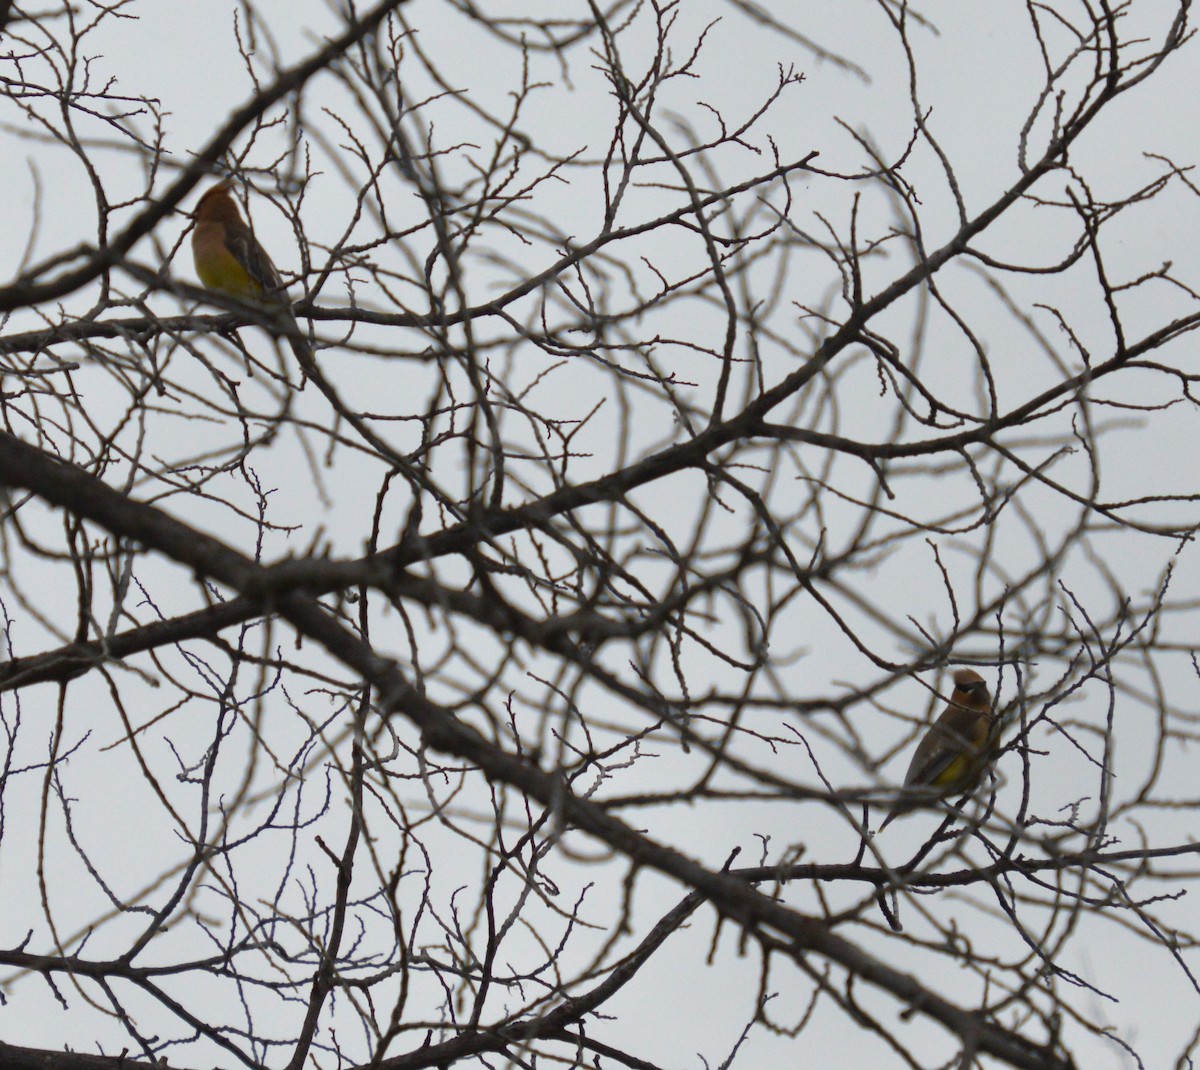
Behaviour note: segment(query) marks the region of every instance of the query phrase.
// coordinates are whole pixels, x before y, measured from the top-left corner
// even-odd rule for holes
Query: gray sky
[[[867,80],[767,29],[730,2],[688,0],[672,32],[678,56],[712,20],[696,73],[671,85],[658,106],[707,138],[717,129],[708,103],[732,123],[753,113],[789,66],[805,74],[748,139],[755,148],[714,153],[727,184],[767,169],[768,132],[786,161],[818,150],[817,167],[841,175],[861,172],[865,155],[848,131],[862,133],[890,160],[903,152],[913,125],[906,63],[881,3],[764,1],[761,8],[870,72]],[[1040,58],[1022,4],[924,4],[920,9],[938,28],[910,25],[921,99],[970,213],[997,197],[1018,179],[1017,145],[1040,88]],[[140,2],[86,40],[96,82],[116,77],[120,92],[159,100],[168,162],[156,192],[254,89],[235,46],[235,3],[208,0],[196,5]],[[761,958],[740,952],[736,931],[724,929],[710,965],[713,917],[702,910],[608,1010],[620,1018],[594,1029],[664,1067],[720,1065],[752,1013]],[[970,267],[953,265],[936,281],[981,333],[1004,407],[1062,376],[1039,333],[1075,373],[1083,365],[1045,304],[1057,307],[1097,361],[1113,350],[1093,268],[1006,279],[1023,326]],[[1116,998],[1095,997],[1094,1010],[1152,1066],[1167,1065],[1194,1031],[1196,989],[1179,965],[1139,938],[1133,912],[1126,928],[1087,919],[1060,964]],[[1072,163],[1099,199],[1126,194],[1166,173],[1155,153],[1188,168],[1196,156],[1191,109],[1200,68],[1191,43],[1153,81],[1118,104],[1073,150]],[[34,260],[97,238],[91,179],[62,147],[38,143],[10,103],[3,112],[0,197],[9,208],[0,271],[8,279],[19,267],[41,188]],[[765,834],[769,861],[803,843],[806,861],[850,862],[858,842],[832,810],[780,801],[629,813],[657,837],[717,866],[737,847],[741,864],[756,864]],[[72,690],[76,738],[94,732],[74,766],[80,829],[94,837],[115,824],[130,831],[105,847],[122,896],[142,887],[179,857],[178,836],[139,796],[112,790],[133,768],[128,752],[104,749],[121,731],[109,709],[93,724]],[[318,529],[337,554],[358,554],[374,503],[374,467],[344,450],[320,494],[302,472],[302,442],[289,437],[255,461],[280,519],[299,528],[265,547],[266,560],[305,549]],[[1147,414],[1097,410],[1096,419],[1122,421],[1099,458],[1107,500],[1195,492],[1195,405]],[[575,55],[568,89],[554,56],[533,55],[532,78],[554,83],[533,96],[521,126],[554,152],[600,156],[611,132],[612,102],[601,76]],[[406,14],[453,87],[504,115],[521,66],[449,3],[414,0]],[[1113,279],[1132,280],[1170,261],[1176,276],[1196,282],[1195,193],[1179,183],[1114,223],[1105,247]],[[1095,541],[1096,560],[1073,554],[1060,579],[1099,616],[1113,603],[1102,569],[1128,594],[1144,598],[1173,562],[1175,593],[1192,589],[1195,551],[1165,539],[1116,533]],[[837,1066],[894,1065],[878,1042],[824,1006],[797,1040],[756,1027],[734,1065],[760,1066],[834,1059]],[[772,638],[802,655],[780,669],[781,688],[797,698],[879,675],[823,617],[797,609],[794,622]],[[118,1043],[121,1032],[75,999],[64,1013],[38,980],[9,986],[5,1040],[32,1045]],[[863,585],[887,612],[945,635],[951,613],[932,550],[914,542]],[[332,351],[321,358],[356,406],[418,410],[431,388],[431,370]],[[994,258],[1049,264],[1067,256],[1079,228],[1063,209],[1023,205],[977,243]],[[809,175],[793,183],[792,223],[818,233],[821,215],[843,230],[858,191],[863,232],[881,233],[897,210],[878,188]],[[330,152],[349,151],[335,125],[314,110],[304,118],[328,138],[310,141],[315,172],[301,212],[310,241],[335,242],[355,210]],[[1033,811],[1049,819],[1096,788],[1096,767],[1062,734],[1043,729],[1033,736]],[[899,783],[909,756],[904,750],[876,774],[848,756],[846,725],[801,723],[784,710],[755,726],[785,736],[799,726],[834,783],[863,787]],[[337,22],[318,0],[265,0],[257,5],[273,40],[259,39],[260,76],[274,53],[284,65],[300,60]],[[38,893],[32,870],[40,778],[28,778],[10,799],[0,894],[31,905]],[[984,891],[924,898],[923,909],[957,917],[980,951],[1008,962],[1030,952]],[[964,333],[935,309],[923,352],[924,374],[965,407],[977,397],[977,366]],[[657,350],[660,361],[706,397],[719,369],[683,343],[712,344],[720,313],[699,303],[657,329],[678,340]],[[600,225],[596,177],[566,168],[566,181],[539,186],[535,208],[564,234],[583,240]],[[48,849],[61,935],[100,916],[106,908],[61,836]],[[956,227],[954,203],[934,152],[919,144],[902,172],[919,192],[928,248],[937,247]],[[602,928],[579,938],[577,954],[600,946],[614,917],[623,869],[561,865],[564,903],[594,880],[584,913]],[[872,953],[969,1005],[977,985],[935,957],[861,929],[855,934]],[[798,304],[821,301],[837,283],[823,256],[797,253],[774,326],[803,333]],[[892,407],[868,363],[848,379],[841,432],[878,438]],[[903,740],[906,726],[886,712],[919,716],[931,700],[919,683],[906,679],[880,697],[880,720],[852,725],[879,753]],[[614,774],[603,790],[619,795],[691,782],[696,760],[665,746],[658,757]],[[1165,282],[1133,291],[1123,309],[1130,335],[1194,310],[1194,296]],[[950,1038],[921,1018],[901,1024],[896,1002],[871,989],[860,996],[932,1066],[956,1053]],[[1143,704],[1117,708],[1117,793],[1147,774]],[[661,270],[682,273],[697,247],[672,231],[621,247],[641,286],[654,278],[635,258],[645,253]],[[143,162],[124,149],[91,153],[110,203],[142,196]],[[490,146],[487,124],[449,98],[428,109],[439,143]],[[1183,650],[1159,665],[1174,703],[1194,713],[1195,676],[1186,660],[1196,623],[1185,615],[1168,623]],[[962,473],[904,484],[897,507],[931,518],[971,484]],[[611,403],[582,434],[577,480],[609,468],[619,421]],[[256,233],[284,271],[296,268],[296,247],[287,220],[262,197],[251,201]],[[586,365],[551,380],[563,416],[583,416],[610,380]],[[780,960],[772,976],[771,1020],[795,1024],[803,1015],[810,982]],[[150,422],[160,456],[189,456],[226,432],[160,418]],[[642,492],[686,538],[701,481],[679,480]],[[195,606],[195,589],[168,566],[145,564],[144,577],[167,613]],[[748,743],[746,757],[814,787],[821,783],[799,745],[781,752]],[[997,560],[1012,576],[1031,566],[1039,550],[1024,526],[1003,520]],[[124,397],[97,368],[78,372],[98,427],[117,419]],[[1195,841],[1199,830],[1190,810],[1144,813],[1151,844]],[[935,540],[954,582],[969,589],[979,531]],[[683,893],[650,873],[639,881],[633,919],[643,928]],[[221,510],[175,498],[166,507],[234,542],[247,534]],[[1051,493],[1031,490],[1025,502],[1049,540],[1076,515]],[[1088,733],[1107,717],[1106,693],[1085,687],[1060,714]],[[1194,755],[1181,744],[1161,772],[1166,797],[1191,794]],[[912,255],[899,241],[868,263],[867,291],[887,285]],[[933,820],[919,814],[889,829],[879,849],[901,858]],[[1117,1049],[1065,1025],[1078,1055],[1097,1066],[1127,1065]],[[732,691],[719,661],[694,646],[684,654],[692,678]],[[999,815],[1011,817],[1019,802],[1021,764],[1013,754],[1000,769]],[[635,412],[632,435],[642,445],[671,435],[661,407]],[[675,192],[646,188],[630,195],[630,222],[679,201]],[[1172,5],[1140,0],[1128,16],[1161,38]],[[552,242],[526,252],[499,236],[496,243],[532,274],[552,261]],[[511,264],[472,274],[472,295],[479,301],[511,282]],[[512,358],[512,375],[531,386],[553,361],[532,349]],[[40,915],[32,906],[0,924],[0,945],[15,946]],[[1125,404],[1161,400],[1163,381],[1122,378]],[[1072,488],[1087,484],[1088,460],[1082,452],[1060,460],[1054,474]],[[28,654],[54,644],[24,613],[13,641]],[[839,461],[839,486],[867,494],[873,477],[859,462]],[[1146,521],[1183,524],[1196,507],[1160,503],[1137,512]],[[913,305],[885,315],[881,326],[898,345],[912,333]],[[795,368],[792,355],[768,346],[761,356],[769,384]],[[47,687],[28,697],[25,718],[53,718],[55,693]],[[446,892],[479,876],[475,861],[441,869]],[[621,40],[630,69],[647,56],[652,42],[638,31]],[[831,541],[853,529],[859,514],[851,506],[827,516]],[[1156,907],[1156,916],[1191,926],[1193,913],[1187,899]],[[164,223],[155,239],[172,249],[188,223],[182,216]],[[819,909],[809,887],[789,886],[780,894],[801,909]],[[264,166],[285,142],[275,130],[251,157]],[[207,727],[177,728],[171,738],[202,748]],[[726,618],[713,623],[714,642],[735,642],[737,623]],[[521,5],[521,15],[584,9],[574,3]],[[885,655],[902,661],[915,651],[878,633]],[[195,282],[187,248],[175,254],[173,275]],[[615,705],[595,715],[627,728],[636,719]],[[1032,154],[1044,138],[1049,104],[1028,134]],[[384,647],[404,658],[403,631],[395,620]],[[263,853],[261,880],[267,889],[282,858]],[[322,102],[343,109],[347,97],[327,79]],[[146,240],[132,258],[156,267],[160,252]],[[510,955],[536,954],[532,938],[514,935]],[[5,323],[5,334],[40,325],[27,313]],[[78,316],[88,311],[92,292],[62,302]],[[345,305],[348,294],[336,282],[318,300]],[[181,311],[167,294],[151,300],[162,316]],[[122,681],[155,709],[155,688]],[[432,832],[429,843],[453,853],[456,837]],[[998,570],[980,582],[994,597],[1005,586]],[[1191,369],[1188,338],[1168,352]],[[302,741],[280,726],[280,753]],[[28,560],[26,577],[51,576],[47,566]],[[1147,685],[1136,661],[1126,669],[1132,686]],[[408,444],[417,430],[398,423],[395,441]],[[317,413],[321,400],[310,390],[300,411]],[[268,349],[261,332],[245,331],[248,346]],[[466,167],[464,151],[445,162],[449,173]],[[119,947],[129,928],[96,937]],[[159,738],[149,746],[164,763],[172,758]],[[371,308],[379,297],[365,288],[354,299]],[[512,15],[509,4],[489,4],[486,15]],[[208,1065],[185,1048],[181,1064]],[[664,122],[685,148],[683,125]],[[1061,180],[1038,190],[1060,198]],[[1078,16],[1079,4],[1048,5]],[[915,907],[903,919],[921,931]],[[486,804],[478,790],[463,807]]]

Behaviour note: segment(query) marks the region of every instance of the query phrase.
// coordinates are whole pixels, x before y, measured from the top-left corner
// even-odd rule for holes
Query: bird
[[[906,775],[902,791],[892,804],[878,831],[881,831],[896,817],[929,802],[971,792],[988,764],[992,742],[993,714],[991,698],[985,680],[974,670],[963,668],[953,672],[954,689],[946,708],[926,732],[915,751]]]
[[[267,305],[280,323],[279,334],[285,335],[297,357],[304,363],[311,357],[307,344],[303,341],[284,288],[281,276],[245,221],[232,194],[233,186],[229,179],[223,179],[212,186],[202,196],[193,212],[192,251],[197,276],[208,289],[240,299]]]

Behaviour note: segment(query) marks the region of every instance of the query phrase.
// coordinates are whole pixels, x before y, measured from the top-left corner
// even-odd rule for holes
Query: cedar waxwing
[[[947,707],[922,738],[916,749],[906,775],[902,792],[893,803],[880,827],[879,832],[895,817],[934,800],[968,793],[973,789],[988,762],[992,737],[993,713],[987,685],[976,671],[964,668],[953,672],[954,689]]]
[[[193,213],[195,224],[192,235],[193,256],[197,275],[207,288],[244,300],[265,304],[284,318],[284,331],[293,350],[302,363],[312,356],[306,343],[302,341],[280,275],[244,220],[232,193],[232,183],[223,179],[206,191],[199,201]]]
[[[247,226],[232,195],[230,181],[222,180],[206,191],[199,201],[193,214],[196,223],[192,236],[193,255],[197,273],[205,287],[245,300],[260,301],[274,294],[277,300],[282,299],[282,281],[270,259]]]

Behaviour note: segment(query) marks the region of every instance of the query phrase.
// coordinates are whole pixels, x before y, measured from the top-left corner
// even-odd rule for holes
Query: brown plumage
[[[270,258],[249,229],[232,195],[231,182],[223,180],[207,190],[198,203],[193,215],[196,222],[192,235],[193,254],[197,273],[206,287],[244,299],[259,300],[274,298],[274,302],[287,302],[282,292],[282,281]]]
[[[279,273],[245,221],[232,194],[232,183],[226,178],[208,189],[200,199],[193,213],[195,224],[192,234],[193,254],[197,275],[208,289],[268,306],[279,328],[271,333],[285,336],[296,357],[307,372],[311,370],[312,353],[295,319]]]
[[[947,707],[925,734],[916,748],[900,794],[893,803],[880,827],[879,832],[894,818],[917,807],[935,800],[968,793],[977,783],[989,760],[992,741],[993,714],[990,694],[982,677],[973,670],[964,668],[953,672],[954,689]]]

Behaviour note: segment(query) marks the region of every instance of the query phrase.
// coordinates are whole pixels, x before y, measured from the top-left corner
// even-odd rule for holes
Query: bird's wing
[[[961,758],[970,760],[976,756],[977,749],[974,737],[978,713],[951,708],[943,713],[920,742],[914,755],[905,779],[905,788],[935,788],[939,786],[939,780],[956,760]]]
[[[264,296],[280,296],[282,284],[279,274],[265,251],[248,229],[226,227],[226,242],[228,249],[262,290]]]
[[[906,790],[928,789],[932,792],[937,788],[939,779],[956,759],[962,755],[962,748],[955,745],[953,740],[942,733],[932,731],[918,748],[906,776],[904,786]]]

